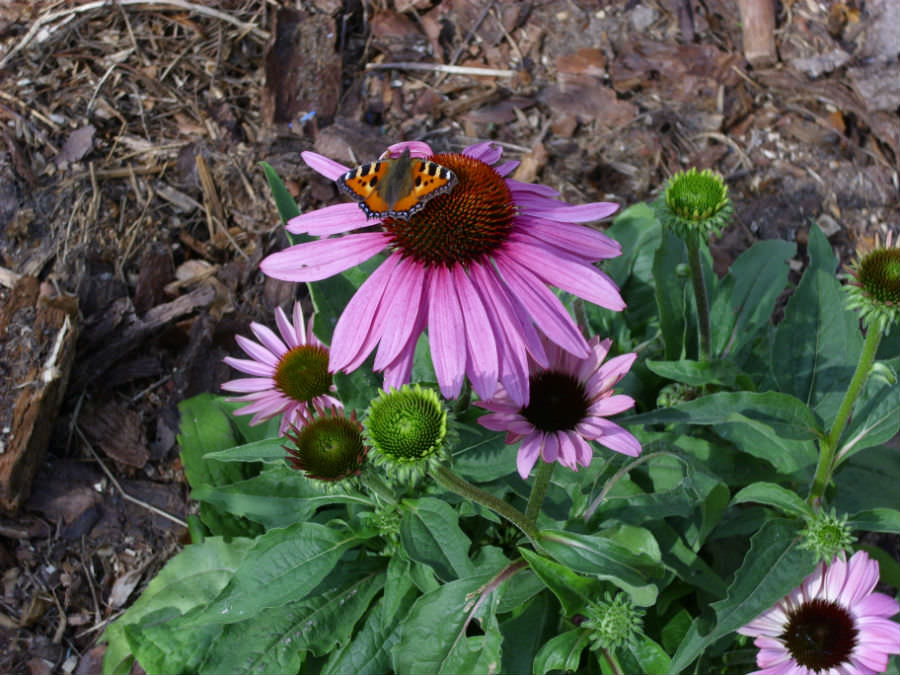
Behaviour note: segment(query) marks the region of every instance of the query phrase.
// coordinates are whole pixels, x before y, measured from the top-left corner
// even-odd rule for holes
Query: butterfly
[[[457,176],[449,169],[426,159],[410,157],[408,147],[401,157],[390,159],[382,159],[357,167],[335,180],[339,189],[358,202],[360,207],[369,218],[397,218],[406,220],[424,208],[427,202],[438,195],[449,193],[457,183]]]

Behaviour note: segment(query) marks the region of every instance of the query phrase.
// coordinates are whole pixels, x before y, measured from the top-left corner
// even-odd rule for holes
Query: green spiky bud
[[[635,607],[627,595],[620,592],[613,597],[607,592],[602,600],[595,602],[590,600],[585,609],[586,618],[581,623],[579,627],[588,631],[591,642],[592,649],[598,651],[602,649],[613,650],[634,640],[642,634],[643,618],[644,611]]]
[[[807,520],[806,527],[801,533],[804,539],[799,547],[811,550],[816,556],[818,561],[830,561],[839,553],[847,549],[855,540],[850,527],[847,522],[847,515],[837,516],[833,509],[829,512],[819,511],[811,518]]]
[[[718,234],[729,222],[733,213],[733,208],[728,195],[728,187],[720,175],[708,169],[698,172],[694,167],[687,171],[677,173],[669,180],[664,193],[654,204],[660,222],[685,240],[693,236],[707,241],[711,234]]]

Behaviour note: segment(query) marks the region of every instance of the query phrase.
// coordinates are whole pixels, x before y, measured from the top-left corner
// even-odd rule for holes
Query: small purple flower
[[[757,655],[758,675],[796,674],[801,675],[862,675],[885,672],[890,654],[900,654],[900,624],[890,620],[900,609],[896,600],[884,594],[873,592],[879,578],[879,565],[863,551],[858,551],[847,561],[843,553],[837,555],[829,566],[823,563],[795,589],[774,606],[740,629],[737,633],[756,637],[754,643],[760,650]]]
[[[518,473],[526,479],[540,456],[546,462],[556,461],[573,470],[588,466],[593,456],[593,451],[588,441],[593,440],[617,452],[634,457],[640,454],[641,446],[635,437],[620,426],[604,418],[633,407],[635,401],[628,395],[614,395],[612,389],[628,371],[636,358],[634,353],[617,356],[604,363],[612,341],[595,337],[589,342],[590,350],[586,358],[577,357],[544,340],[549,363],[545,368],[533,362],[530,377],[531,398],[526,407],[519,404],[502,388],[492,399],[474,403],[492,412],[479,418],[479,423],[489,429],[507,432],[506,442],[510,444],[521,440],[517,461]]]
[[[253,414],[250,424],[255,425],[282,413],[280,432],[282,436],[290,427],[302,428],[314,407],[343,409],[341,402],[332,395],[335,391],[332,374],[328,369],[329,350],[313,333],[313,319],[305,327],[301,304],[295,303],[291,323],[281,308],[276,308],[275,319],[281,338],[268,328],[256,322],[251,322],[251,329],[259,343],[242,336],[236,336],[236,341],[250,359],[226,357],[225,362],[235,369],[252,376],[229,381],[221,385],[225,391],[245,394],[228,400],[250,403],[234,412],[239,415]]]

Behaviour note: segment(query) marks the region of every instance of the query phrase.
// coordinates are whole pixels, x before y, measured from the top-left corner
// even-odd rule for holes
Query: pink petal
[[[465,335],[463,322],[459,320],[461,310],[457,296],[454,290],[451,272],[442,266],[429,269],[428,300],[428,326],[432,360],[442,395],[449,399],[454,398],[460,393],[466,362]]]
[[[274,374],[274,366],[254,360],[242,359],[231,357],[225,357],[223,360],[226,364],[235,369],[246,374],[271,378]]]
[[[542,458],[545,462],[550,463],[556,461],[560,458],[560,451],[559,440],[555,432],[543,433],[543,445],[541,455]]]
[[[338,321],[333,334],[330,352],[329,369],[333,372],[347,369],[350,364],[356,361],[363,362],[380,338],[382,326],[376,323],[376,319],[380,314],[378,310],[394,268],[400,259],[399,255],[395,254],[388,257],[359,288],[345,308]]]
[[[588,387],[591,392],[596,392],[605,391],[611,389],[627,374],[637,357],[636,353],[628,353],[614,357],[602,365],[588,383]]]
[[[260,269],[268,276],[287,281],[305,282],[318,281],[342,272],[367,260],[385,248],[388,243],[387,235],[383,231],[348,235],[339,238],[319,240],[296,245],[270,255],[261,261]]]
[[[384,379],[383,388],[388,391],[391,387],[398,388],[410,381],[411,373],[418,339],[424,330],[426,322],[426,316],[424,312],[419,312],[415,319],[414,325],[407,343],[393,362],[384,369]]]
[[[478,293],[462,266],[457,265],[450,270],[462,312],[461,316],[464,326],[469,360],[466,365],[472,364],[467,370],[475,392],[483,399],[491,398],[496,389],[499,369],[496,342],[493,327]]]
[[[596,439],[597,442],[612,450],[628,456],[636,457],[640,455],[641,451],[641,446],[638,440],[630,433],[618,425],[607,420],[594,420],[597,425],[603,428],[604,432],[602,436]]]
[[[857,602],[854,608],[857,614],[864,616],[882,617],[889,618],[900,612],[900,606],[895,599],[881,593],[875,593]],[[897,626],[900,632],[900,624],[893,624]]]
[[[241,335],[236,335],[235,340],[244,352],[257,361],[271,367],[270,374],[273,373],[279,362],[279,358],[264,347]]]
[[[251,330],[263,346],[267,349],[275,356],[280,359],[288,350],[284,343],[272,330],[265,326],[255,322],[250,323]]]
[[[308,234],[321,237],[345,232],[368,225],[375,221],[368,221],[366,216],[355,202],[353,203],[342,203],[326,207],[299,215],[289,220],[285,229],[294,234]]]
[[[238,393],[243,393],[264,391],[273,388],[275,384],[271,377],[260,377],[258,378],[240,378],[222,383],[221,387],[223,390]]]
[[[586,342],[560,300],[530,271],[519,264],[515,258],[504,253],[495,256],[495,261],[503,276],[513,293],[522,303],[546,336],[554,342],[575,355],[585,357],[589,354]]]
[[[418,141],[407,141],[394,144],[388,147],[386,155],[390,157],[398,157],[402,156],[405,150],[408,149],[411,157],[428,158],[434,154],[430,146],[426,143]]]
[[[632,397],[625,395],[614,395],[599,400],[590,405],[587,413],[594,416],[600,416],[605,417],[614,415],[629,409],[633,407],[635,403]]]
[[[593,456],[593,450],[590,445],[579,433],[569,431],[567,434],[569,441],[572,445],[575,451],[577,462],[586,467],[589,466]]]
[[[618,257],[622,252],[621,244],[603,233],[580,224],[567,223],[555,221],[528,215],[521,215],[516,222],[523,234],[590,260],[598,260]]]
[[[617,287],[607,275],[591,265],[580,264],[577,260],[555,255],[547,248],[543,248],[512,240],[508,240],[505,245],[505,251],[523,265],[536,272],[541,279],[588,301],[614,311],[620,311],[626,307]]]
[[[463,155],[479,160],[487,164],[492,165],[499,161],[502,156],[502,149],[496,144],[490,141],[486,141],[468,147],[462,151]]]
[[[293,323],[290,323],[282,308],[280,306],[275,309],[275,317],[276,325],[288,351],[289,350],[299,346],[303,343],[298,341],[297,336]]]
[[[600,220],[613,214],[619,209],[619,205],[614,203],[598,202],[575,205],[570,205],[559,202],[554,203],[549,200],[537,198],[526,195],[523,195],[516,201],[523,214],[539,216],[551,220],[555,220],[563,222],[576,222],[580,223]]]
[[[529,183],[524,182],[513,179],[506,179],[506,182],[516,202],[520,195],[535,195],[548,198],[554,198],[560,195],[558,191],[549,186],[541,184]]]
[[[511,160],[499,165],[493,167],[496,172],[501,176],[506,176],[513,172],[521,163],[518,161]]]
[[[517,469],[519,474],[523,479],[527,479],[539,456],[541,451],[541,435],[535,434],[525,439],[524,439],[517,454]]]
[[[301,152],[301,157],[307,165],[321,175],[325,176],[331,180],[335,180],[350,170],[350,168],[321,155],[310,151]]]
[[[421,265],[409,258],[401,258],[387,284],[390,289],[390,298],[385,298],[384,307],[381,311],[384,317],[384,330],[374,363],[374,370],[382,370],[394,360],[409,341],[416,318],[419,314],[425,285],[425,271]]]

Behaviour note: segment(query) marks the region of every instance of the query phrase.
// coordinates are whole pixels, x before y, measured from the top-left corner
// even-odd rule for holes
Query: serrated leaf
[[[741,490],[733,497],[732,504],[755,502],[775,507],[787,515],[802,518],[808,518],[813,516],[813,509],[794,492],[771,482],[756,482]]]
[[[748,623],[781,599],[813,571],[815,564],[814,554],[797,546],[797,535],[801,523],[780,519],[768,521],[751,539],[750,548],[728,591],[727,598],[712,604],[716,617],[715,626],[705,634],[700,634],[698,619],[693,625],[672,660],[671,672],[679,673],[693,662],[707,646]]]
[[[586,535],[556,530],[545,530],[540,532],[538,540],[541,547],[556,560],[574,571],[590,575],[596,578],[610,582],[627,593],[638,607],[652,605],[658,594],[658,587],[649,581],[653,578],[662,576],[663,569],[660,563],[643,554],[636,554],[606,537],[593,535]]]
[[[305,522],[286,528],[272,530],[258,537],[228,584],[214,601],[201,611],[191,616],[188,625],[198,625],[210,623],[233,623],[246,620],[269,608],[282,606],[302,599],[326,577],[346,550],[361,541],[358,535],[338,531],[316,523]]]
[[[426,497],[415,500],[405,500],[403,504],[405,508],[400,530],[400,538],[407,553],[411,559],[431,566],[441,579],[448,580],[470,576],[474,570],[467,554],[472,542],[460,528],[456,511],[445,502],[434,498]]]
[[[483,589],[492,576],[483,575],[454,581],[420,597],[414,604],[406,618],[399,643],[395,647],[393,657],[394,671],[406,673],[463,673],[496,672],[500,668],[502,638],[495,615],[496,591]],[[467,637],[468,623],[478,620],[483,635]]]

